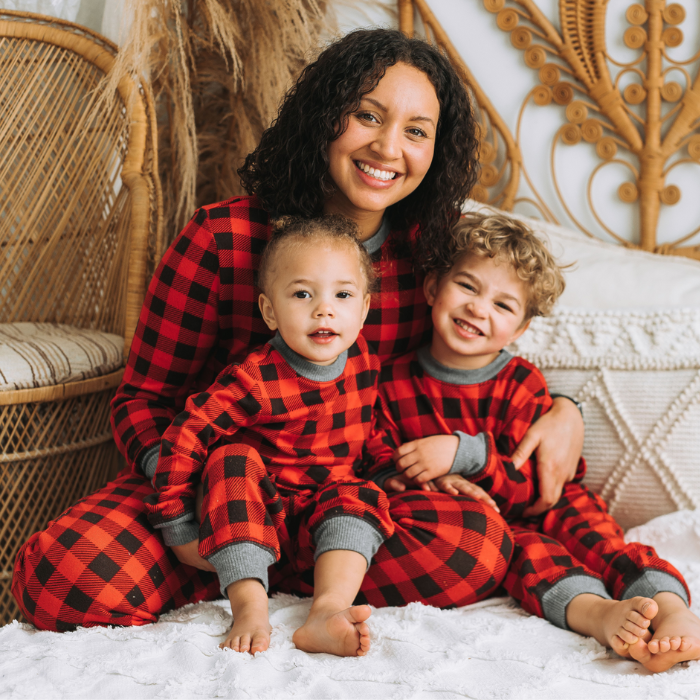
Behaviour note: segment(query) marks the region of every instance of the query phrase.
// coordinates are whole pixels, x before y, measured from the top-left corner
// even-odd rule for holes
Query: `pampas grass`
[[[126,0],[122,20],[122,41],[116,64],[104,86],[104,94],[111,94],[125,75],[142,76],[152,89],[157,107],[159,168],[164,200],[164,233],[156,243],[155,261],[198,206],[243,193],[236,171],[274,117],[281,99],[300,71],[323,41],[334,34],[325,17],[326,0]]]

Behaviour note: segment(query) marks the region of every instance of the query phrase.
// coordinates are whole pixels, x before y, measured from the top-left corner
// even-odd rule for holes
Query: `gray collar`
[[[318,365],[311,362],[298,354],[289,347],[283,339],[281,335],[277,331],[276,335],[268,342],[272,347],[279,352],[288,364],[301,376],[310,380],[320,382],[333,381],[339,378],[344,372],[348,354],[347,350],[340,354],[332,364],[328,365]]]
[[[390,233],[390,227],[386,215],[382,220],[380,227],[372,237],[362,242],[364,247],[370,255],[373,254],[380,249],[387,239]]]
[[[451,368],[440,363],[431,355],[429,346],[424,346],[417,351],[417,358],[424,371],[434,378],[446,383],[458,385],[468,385],[481,383],[494,378],[508,363],[512,359],[512,355],[504,349],[490,364],[478,369],[466,370]]]

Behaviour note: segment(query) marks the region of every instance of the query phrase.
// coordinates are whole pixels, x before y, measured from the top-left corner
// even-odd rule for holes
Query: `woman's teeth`
[[[357,167],[367,174],[377,179],[387,181],[395,178],[398,173],[391,171],[385,171],[373,168],[366,164],[360,161],[356,161]]]
[[[483,333],[478,329],[470,324],[469,324],[456,318],[455,323],[465,330],[471,333],[479,335],[483,335]]]

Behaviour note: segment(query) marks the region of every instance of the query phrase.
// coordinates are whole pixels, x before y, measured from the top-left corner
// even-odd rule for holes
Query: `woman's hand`
[[[472,483],[459,474],[449,474],[445,476],[437,478],[433,483],[437,489],[451,495],[464,495],[487,504],[497,512],[501,512],[500,511],[495,501],[491,498],[487,492],[477,485]]]
[[[459,438],[454,435],[436,435],[404,443],[395,451],[394,458],[396,470],[419,486],[431,480],[448,474],[453,464],[459,444]]]
[[[584,434],[584,424],[580,412],[574,403],[566,398],[560,397],[554,399],[552,408],[532,425],[510,458],[516,469],[520,469],[534,452],[536,454],[540,496],[536,502],[524,511],[524,517],[532,517],[546,511],[558,502],[565,484],[574,478],[582,450]]]
[[[176,556],[181,563],[201,570],[215,572],[215,567],[205,559],[199,555],[198,548],[199,540],[197,539],[183,545],[175,545],[171,547]]]

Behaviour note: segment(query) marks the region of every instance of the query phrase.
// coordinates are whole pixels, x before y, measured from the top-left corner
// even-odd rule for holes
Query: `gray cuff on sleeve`
[[[476,435],[469,435],[461,431],[455,431],[454,435],[459,438],[459,443],[456,455],[449,473],[454,474],[460,474],[466,477],[476,474],[486,466],[488,452],[487,449],[487,441],[485,433],[480,433]]]
[[[641,596],[649,598],[653,598],[656,594],[663,592],[670,592],[679,595],[688,607],[689,601],[685,588],[678,579],[668,573],[652,569],[646,569],[634,582],[625,588],[621,595],[621,600],[626,600],[636,596]]]
[[[398,471],[393,467],[390,467],[379,472],[371,479],[378,487],[383,489],[385,483],[388,478],[398,475]]]
[[[569,603],[577,596],[583,594],[592,594],[607,599],[612,599],[601,580],[585,575],[575,575],[560,579],[543,595],[541,600],[544,618],[556,626],[566,630],[570,629],[566,622],[566,610]]]
[[[328,519],[321,523],[316,530],[314,537],[316,548],[314,560],[327,551],[338,550],[347,550],[357,552],[365,557],[368,569],[373,556],[384,541],[382,534],[373,526],[359,518],[351,515],[340,515]]]
[[[167,524],[161,527],[161,531],[165,545],[170,547],[185,544],[199,539],[199,525],[194,519],[188,520],[179,520],[172,524]]]
[[[139,461],[139,465],[143,473],[152,483],[154,478],[157,466],[160,449],[160,444],[151,447],[143,454]]]
[[[258,579],[262,584],[266,591],[268,590],[268,567],[275,563],[275,557],[270,551],[252,542],[239,542],[226,547],[205,558],[215,567],[219,580],[222,594],[227,597],[226,588],[233,582],[247,578]]]

